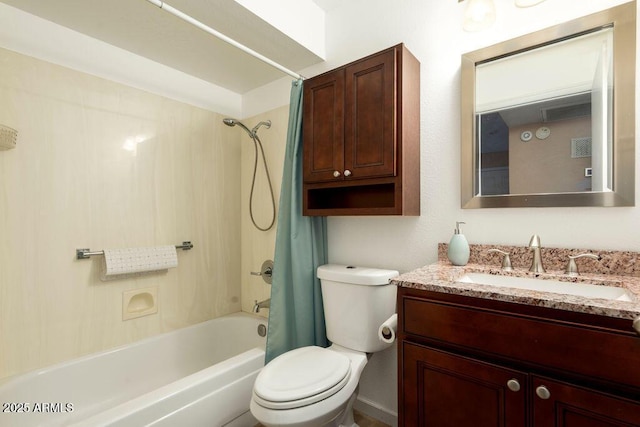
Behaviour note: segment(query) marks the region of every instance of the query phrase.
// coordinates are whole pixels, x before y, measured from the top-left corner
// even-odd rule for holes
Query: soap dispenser
[[[463,222],[456,222],[456,227],[453,235],[449,243],[448,250],[448,258],[453,265],[462,266],[466,265],[469,259],[470,253],[470,248],[465,236],[460,232],[460,224],[466,224]]]

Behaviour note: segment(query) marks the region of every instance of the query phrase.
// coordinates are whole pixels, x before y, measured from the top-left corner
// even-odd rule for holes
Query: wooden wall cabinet
[[[420,127],[420,63],[404,46],[400,44],[347,65],[306,80],[304,84],[303,137],[303,214],[313,216],[344,215],[420,215],[420,156],[419,151]]]
[[[398,290],[399,426],[454,427],[623,427],[640,426],[640,339],[631,328],[631,321],[563,311],[404,288]]]

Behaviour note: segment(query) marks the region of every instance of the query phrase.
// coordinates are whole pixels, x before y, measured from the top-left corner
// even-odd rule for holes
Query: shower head
[[[241,127],[248,133],[251,138],[256,138],[258,129],[262,126],[266,126],[267,128],[271,128],[271,122],[270,120],[259,122],[251,131],[241,122],[235,119],[231,118],[224,118],[222,122],[228,126],[232,127],[237,125]]]
[[[231,118],[224,118],[222,122],[228,126],[232,127],[237,125],[241,127],[248,133],[251,138],[254,138],[254,134],[241,122],[235,119]]]

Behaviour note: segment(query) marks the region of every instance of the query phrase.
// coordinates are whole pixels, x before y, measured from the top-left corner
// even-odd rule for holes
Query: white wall
[[[639,208],[529,208],[464,210],[460,209],[460,54],[627,2],[622,0],[549,0],[535,7],[522,9],[515,8],[512,0],[494,0],[497,8],[497,22],[491,29],[478,33],[465,33],[461,27],[464,2],[408,0],[390,3],[383,0],[352,0],[342,2],[327,14],[327,62],[304,71],[303,75],[312,76],[401,42],[405,43],[421,63],[421,216],[404,218],[384,217],[334,217],[329,219],[329,256],[331,262],[392,268],[404,272],[435,261],[437,257],[437,243],[450,240],[456,221],[466,221],[464,232],[471,243],[525,245],[533,233],[541,234],[543,246],[611,249],[640,250]],[[396,410],[396,390],[395,355],[375,355],[361,378],[361,395],[392,411]],[[270,85],[276,99],[291,79],[283,79],[282,83]],[[251,110],[251,93],[244,98],[243,110]],[[260,99],[269,99],[263,88]]]
[[[497,21],[493,28],[481,33],[465,33],[461,28],[462,13],[465,3],[406,1],[389,8],[386,1],[353,0],[331,11],[327,17],[327,50],[331,68],[338,63],[347,62],[403,41],[421,63],[421,216],[417,218],[329,218],[329,252],[331,261],[379,266],[407,271],[436,260],[436,243],[449,241],[456,220],[467,222],[464,232],[471,243],[527,244],[530,234],[539,233],[545,246],[640,250],[640,229],[636,226],[640,208],[534,208],[460,210],[460,172],[459,168],[460,140],[460,57],[463,53],[626,2],[618,0],[581,1],[579,8],[573,0],[549,0],[533,8],[517,9],[511,0],[496,0]]]

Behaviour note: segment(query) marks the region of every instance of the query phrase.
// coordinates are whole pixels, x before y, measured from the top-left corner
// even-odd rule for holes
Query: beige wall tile
[[[240,167],[240,135],[222,124],[221,115],[9,51],[0,49],[0,123],[18,129],[17,149],[0,152],[0,378],[119,345],[240,310],[241,306],[240,267]],[[101,249],[176,244],[190,239],[196,248],[178,254],[179,266],[166,274],[103,283],[98,279],[101,257],[75,261],[75,248]],[[159,314],[122,322],[122,291],[158,286]],[[122,148],[128,138],[141,138],[134,152]]]

